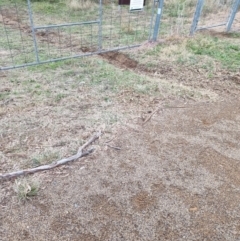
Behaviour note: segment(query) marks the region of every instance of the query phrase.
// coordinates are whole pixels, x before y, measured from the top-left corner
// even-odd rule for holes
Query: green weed
[[[240,58],[240,46],[232,43],[226,40],[220,39],[216,37],[214,37],[200,36],[200,37],[192,39],[190,39],[187,43],[186,48],[190,51],[196,55],[207,56],[209,56],[218,61],[223,65],[223,67],[234,70],[236,70],[239,68]]]
[[[55,100],[56,102],[60,102],[60,101],[67,96],[65,95],[67,94],[59,93],[55,96]]]
[[[43,154],[36,157],[33,157],[30,162],[30,166],[32,167],[36,167],[42,165],[49,164],[59,159],[59,154],[55,152],[47,152]]]
[[[8,92],[0,92],[0,100],[3,100],[8,97],[10,93]]]

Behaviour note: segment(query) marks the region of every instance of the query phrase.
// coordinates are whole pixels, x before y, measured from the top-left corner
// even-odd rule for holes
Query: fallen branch
[[[91,149],[87,151],[82,151],[101,136],[101,132],[99,132],[93,136],[82,146],[81,146],[76,154],[67,158],[62,159],[58,161],[56,161],[48,165],[43,165],[35,168],[22,170],[5,174],[0,175],[0,180],[16,177],[24,175],[31,174],[38,172],[52,169],[61,165],[64,165],[69,162],[74,161],[84,156],[88,155],[94,151],[94,149]]]

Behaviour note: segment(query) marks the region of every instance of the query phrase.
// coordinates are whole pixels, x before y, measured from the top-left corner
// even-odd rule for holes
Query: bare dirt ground
[[[43,101],[33,97],[35,92],[1,101],[0,117],[1,121],[1,161],[0,172],[4,173],[9,171],[31,166],[34,157],[47,150],[51,153],[49,161],[58,157],[54,153],[67,157],[95,131],[102,130],[103,134],[99,141],[94,142],[95,152],[89,156],[65,166],[47,172],[35,174],[40,183],[40,189],[37,196],[26,202],[19,201],[13,190],[13,180],[1,181],[0,198],[0,241],[19,240],[79,240],[83,241],[114,240],[240,240],[240,180],[239,176],[240,148],[240,130],[239,73],[232,74],[224,71],[210,81],[204,80],[205,74],[187,67],[179,72],[179,67],[166,63],[160,65],[157,73],[133,61],[128,65],[129,58],[122,54],[111,53],[102,57],[122,70],[127,69],[153,76],[160,81],[164,78],[171,84],[186,85],[197,91],[202,88],[209,94],[198,99],[190,96],[169,94],[163,95],[166,90],[159,86],[155,96],[149,96],[126,89],[115,95],[115,101],[110,105],[99,102],[98,95],[81,83],[77,88],[70,89],[70,78],[66,80],[62,88],[71,94],[57,102],[47,98]],[[7,93],[20,88],[7,80],[9,73],[5,73],[2,77],[1,93]],[[45,76],[40,73],[33,80],[45,84]],[[52,79],[48,84],[57,91],[59,87]],[[108,93],[108,86],[103,86],[104,94]],[[118,116],[116,121],[110,113]]]
[[[13,194],[9,182],[1,184],[1,240],[240,240],[240,228],[239,217],[240,209],[239,200],[240,196],[239,161],[239,141],[240,107],[239,100],[211,104],[207,103],[172,103],[174,109],[170,106],[159,109],[143,127],[140,120],[130,120],[127,124],[116,127],[114,138],[109,144],[122,148],[120,151],[104,146],[104,137],[95,144],[97,150],[94,154],[79,161],[53,171],[39,174],[41,181],[41,189],[39,196],[24,204],[18,201]]]

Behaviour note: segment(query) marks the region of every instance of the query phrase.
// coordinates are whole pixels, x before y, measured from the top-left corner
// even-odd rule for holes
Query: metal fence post
[[[158,0],[157,16],[156,17],[154,29],[153,33],[153,37],[152,40],[155,41],[156,41],[158,36],[160,25],[162,13],[164,0]]]
[[[196,30],[197,28],[199,19],[203,8],[204,2],[204,0],[198,0],[197,4],[196,9],[193,20],[191,27],[190,34],[192,36]]]
[[[152,4],[151,17],[150,25],[149,30],[149,36],[148,40],[151,41],[152,37],[153,26],[154,14],[155,16],[154,12],[155,4],[156,0],[152,0]]]
[[[28,6],[28,10],[30,22],[32,34],[33,39],[34,43],[34,49],[36,58],[36,62],[39,63],[39,61],[38,48],[36,39],[35,30],[33,19],[32,12],[31,4],[30,0],[27,0]]]
[[[229,32],[231,29],[233,22],[235,18],[236,12],[237,14],[238,9],[240,6],[240,0],[235,0],[235,2],[233,4],[231,12],[229,17],[228,20],[226,27],[226,31]]]
[[[102,48],[102,21],[103,15],[102,4],[102,0],[99,0],[99,24],[98,39],[98,50],[100,51]]]

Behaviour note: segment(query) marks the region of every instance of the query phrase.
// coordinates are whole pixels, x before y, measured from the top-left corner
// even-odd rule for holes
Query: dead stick
[[[171,108],[190,108],[192,107],[182,106],[164,106],[164,109]]]
[[[120,147],[117,147],[107,144],[108,147],[118,150],[122,150],[121,149]]]
[[[81,146],[76,154],[67,158],[62,159],[58,161],[52,163],[48,165],[43,165],[35,168],[22,170],[5,174],[1,175],[0,176],[0,180],[16,177],[24,175],[31,174],[38,172],[52,169],[61,165],[63,165],[69,162],[74,161],[93,152],[94,149],[90,149],[90,150],[84,152],[83,150],[101,136],[101,132],[99,132],[93,136],[82,146]]]
[[[144,121],[142,125],[145,125],[152,117],[156,112],[160,110],[160,107],[159,107],[151,113],[148,118]],[[174,108],[188,108],[190,107],[180,106],[165,106],[161,109]]]
[[[156,112],[160,110],[160,107],[159,107],[153,111],[148,118],[144,121],[142,125],[145,125],[152,117]]]

